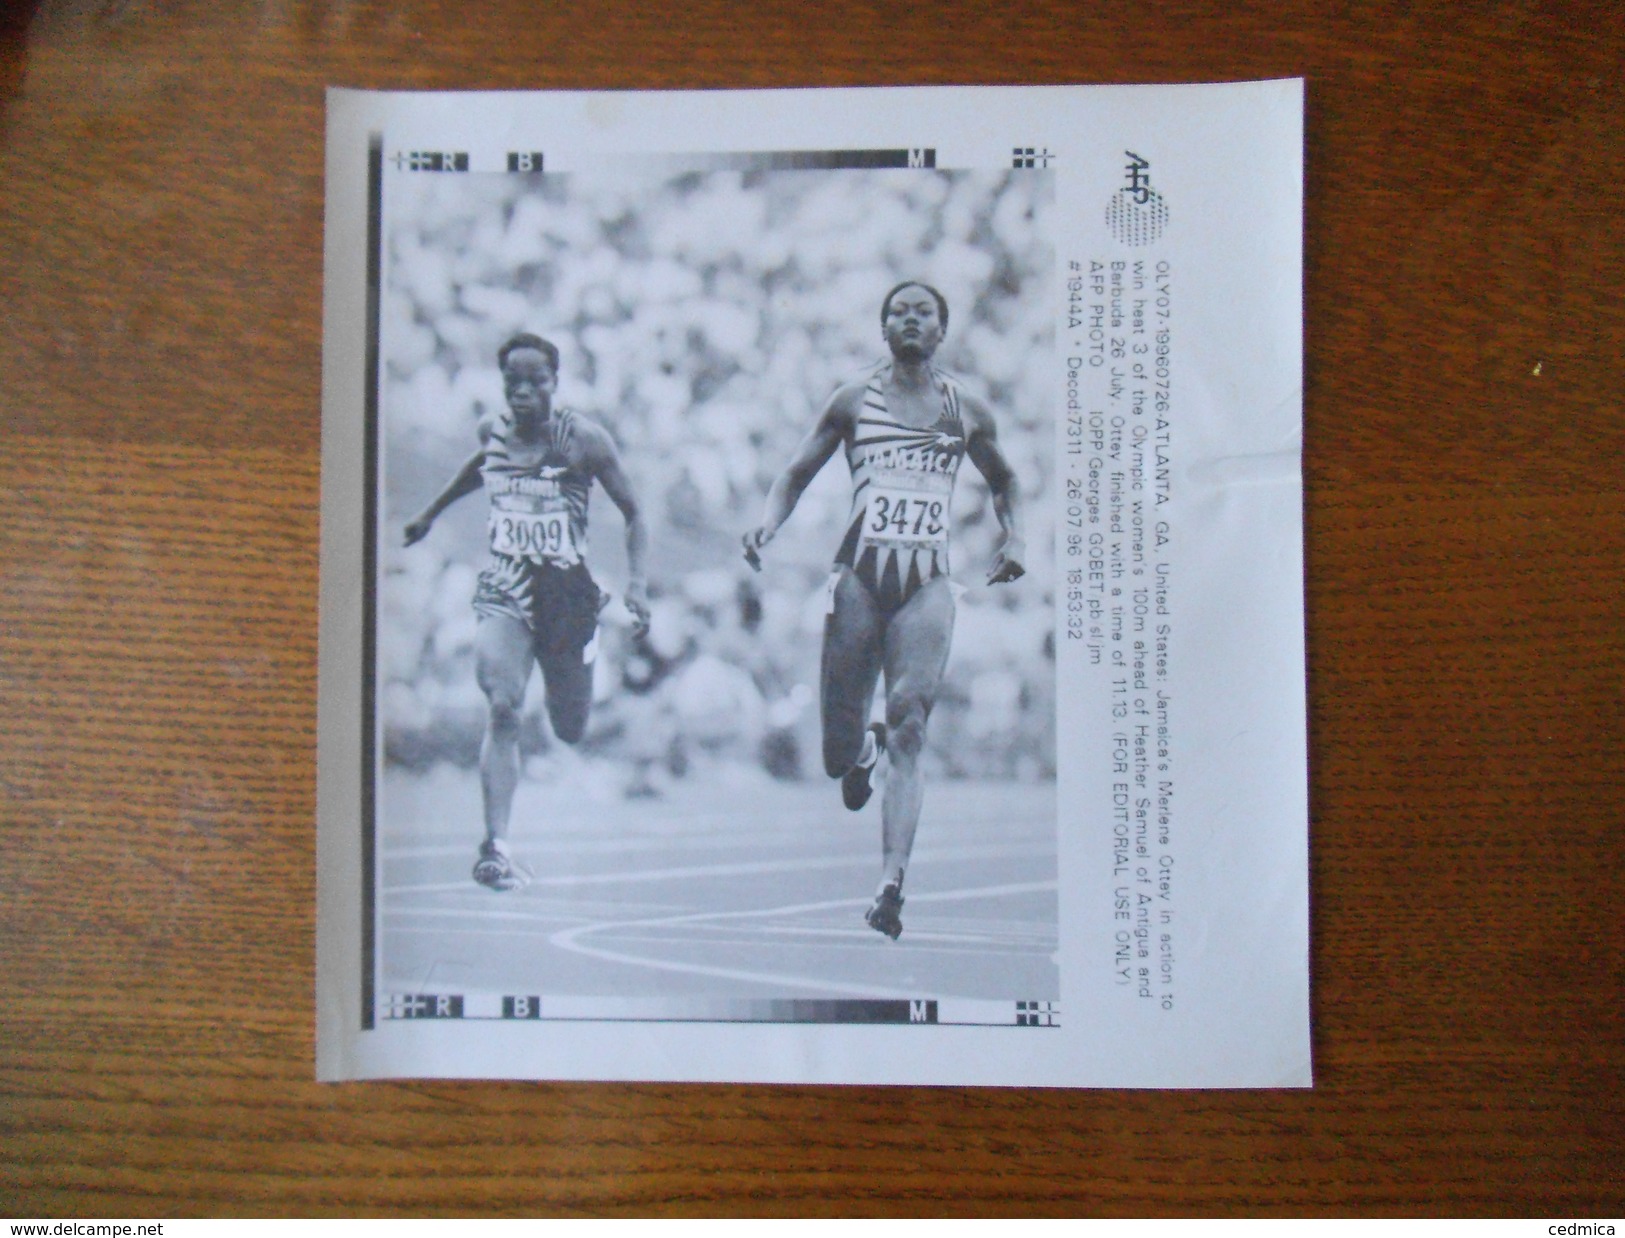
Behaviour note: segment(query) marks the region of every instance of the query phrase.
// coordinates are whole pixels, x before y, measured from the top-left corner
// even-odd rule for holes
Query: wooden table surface
[[[970,4],[652,4],[306,0],[12,0],[0,69],[0,805],[0,1213],[57,1218],[242,1213],[1442,1213],[1592,1218],[1625,1212],[1625,934],[1622,930],[1625,515],[1621,289],[1625,284],[1625,17],[1617,3]],[[1308,77],[1305,449],[1316,1087],[1311,1091],[1183,1093],[430,1083],[326,1086],[313,1083],[314,757],[324,87],[617,88],[1203,80]]]

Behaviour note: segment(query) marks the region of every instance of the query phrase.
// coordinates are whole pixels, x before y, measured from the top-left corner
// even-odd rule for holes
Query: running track
[[[663,799],[626,801],[523,781],[516,798],[512,844],[536,877],[526,888],[500,895],[475,886],[468,876],[480,835],[478,781],[473,773],[443,769],[428,777],[389,774],[381,797],[379,927],[382,992],[534,994],[656,999],[747,999],[889,998],[1046,999],[1058,996],[1053,784],[947,783],[930,787],[905,891],[904,936],[892,943],[862,922],[879,871],[879,796],[858,815],[843,811],[834,783],[783,784],[736,774],[727,786],[682,784]]]

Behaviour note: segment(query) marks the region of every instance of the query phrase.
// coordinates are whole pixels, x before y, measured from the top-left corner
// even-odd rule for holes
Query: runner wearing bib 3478
[[[888,766],[882,798],[882,867],[867,924],[894,940],[900,935],[903,881],[921,811],[923,790],[919,760],[949,654],[955,602],[949,584],[950,503],[959,465],[967,456],[986,480],[1004,540],[987,574],[988,585],[1012,581],[1024,574],[1025,551],[1016,523],[1017,482],[998,445],[994,420],[986,405],[930,363],[947,328],[948,308],[941,294],[926,284],[907,282],[891,290],[882,301],[880,323],[893,359],[873,374],[836,390],[768,495],[761,524],[743,537],[746,559],[759,570],[761,552],[793,510],[804,490],[838,448],[844,447],[854,486],[852,514],[832,571],[820,674],[825,772],[842,781],[843,802],[854,811],[868,802],[875,768],[883,755]],[[869,723],[874,691],[882,672],[885,678],[885,723]]]
[[[513,337],[498,353],[509,410],[480,424],[480,446],[418,517],[405,527],[407,546],[421,539],[445,507],[484,485],[492,504],[486,533],[491,555],[475,591],[477,676],[489,705],[480,758],[486,836],[473,871],[475,882],[495,890],[510,890],[526,884],[528,873],[514,861],[507,844],[510,811],[519,773],[518,740],[520,710],[533,663],[541,666],[551,727],[558,739],[574,745],[584,734],[591,700],[592,666],[599,612],[607,598],[591,577],[584,560],[589,494],[594,479],[602,485],[625,520],[629,580],[624,601],[641,633],[649,618],[644,582],[646,530],[612,440],[604,429],[578,413],[553,407],[559,359],[556,347],[535,335]]]

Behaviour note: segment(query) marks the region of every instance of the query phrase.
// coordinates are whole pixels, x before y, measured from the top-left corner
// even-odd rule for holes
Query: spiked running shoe
[[[480,847],[478,859],[472,870],[473,881],[496,892],[505,892],[521,888],[529,883],[530,875],[528,871],[514,862],[504,846],[488,838]]]
[[[841,782],[843,803],[848,810],[857,811],[865,806],[872,794],[872,777],[880,756],[886,749],[887,730],[885,724],[877,722],[869,725],[865,746],[868,751],[868,761],[864,763],[863,758],[843,775]]]
[[[876,896],[872,905],[864,916],[869,926],[893,940],[899,939],[902,929],[900,913],[904,900],[897,884],[886,884]]]

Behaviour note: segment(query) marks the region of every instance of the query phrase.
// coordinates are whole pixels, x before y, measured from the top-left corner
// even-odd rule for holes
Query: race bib
[[[947,542],[949,527],[948,497],[946,493],[887,486],[872,482],[867,498],[861,538],[868,543],[901,548],[938,548]]]
[[[568,511],[561,510],[533,513],[493,510],[490,516],[491,549],[497,554],[539,562],[575,563],[579,557],[573,538]]]

